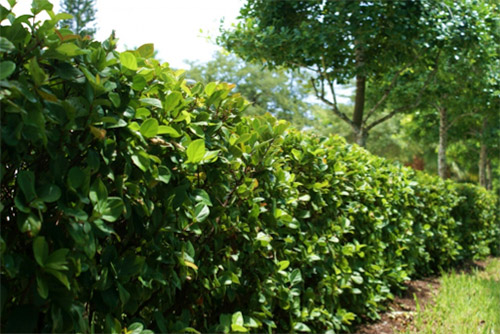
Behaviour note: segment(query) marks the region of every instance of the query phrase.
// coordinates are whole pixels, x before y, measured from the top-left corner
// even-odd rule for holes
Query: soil
[[[361,325],[356,329],[355,334],[391,334],[409,331],[413,333],[417,331],[413,322],[417,307],[415,300],[415,295],[418,302],[420,309],[425,309],[426,305],[432,304],[435,296],[439,288],[439,277],[430,277],[419,280],[413,280],[406,283],[407,288],[401,296],[395,296],[394,300],[388,305],[388,311],[380,315],[381,319],[375,322]],[[485,261],[477,261],[465,263],[454,270],[459,273],[470,273],[475,269],[482,272],[486,266],[487,260]]]
[[[357,328],[355,334],[393,334],[401,331],[405,331],[412,328],[412,321],[416,311],[415,295],[421,309],[425,308],[425,306],[432,302],[435,295],[439,287],[439,277],[430,277],[419,280],[410,281],[405,284],[407,287],[402,296],[395,296],[394,300],[388,305],[388,312],[381,314],[381,318],[378,322],[364,324]]]

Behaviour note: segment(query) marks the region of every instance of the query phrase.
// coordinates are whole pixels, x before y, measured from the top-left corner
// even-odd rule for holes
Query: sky
[[[224,27],[229,28],[232,24],[236,23],[240,8],[244,5],[245,0],[96,0],[96,18],[95,22],[97,30],[95,38],[100,41],[106,40],[115,29],[115,36],[119,39],[118,51],[123,51],[149,43],[153,43],[158,53],[157,57],[163,62],[168,62],[172,68],[186,69],[190,67],[184,60],[191,61],[208,62],[220,47],[215,45],[215,39],[219,34],[222,19],[224,19]],[[348,96],[352,94],[352,89],[336,85],[339,102],[347,104],[351,102]],[[18,0],[14,10],[17,15],[30,13],[31,0]],[[56,14],[60,9],[59,0],[52,0]],[[11,8],[6,0],[0,0],[0,4],[6,7]]]
[[[101,41],[107,39],[114,28],[119,41],[118,50],[122,51],[148,43],[153,43],[160,59],[168,63],[175,68],[188,68],[184,60],[207,62],[219,48],[215,43],[215,38],[219,33],[220,21],[224,18],[224,27],[230,27],[231,23],[235,23],[240,9],[244,4],[244,0],[96,0],[96,22],[97,31],[95,38]],[[29,13],[31,6],[31,0],[18,0],[14,11],[18,16],[22,13]],[[59,0],[54,0],[54,12],[59,12]],[[6,0],[1,0],[0,2],[3,6],[10,8]]]

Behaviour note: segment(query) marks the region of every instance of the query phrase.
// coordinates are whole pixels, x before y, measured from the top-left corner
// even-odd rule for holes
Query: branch
[[[458,116],[451,122],[448,125],[445,130],[446,131],[447,131],[460,119],[467,116],[472,116],[477,114],[479,112],[471,112],[469,113],[465,113]]]
[[[387,115],[373,122],[366,127],[366,131],[368,131],[375,126],[391,118],[399,112],[403,111],[417,107],[420,103],[424,92],[427,87],[434,77],[437,71],[438,67],[438,62],[441,50],[436,57],[436,63],[435,67],[428,77],[426,81],[420,90],[416,99],[413,104],[404,106],[396,109]]]
[[[338,106],[335,92],[334,85],[333,81],[330,79],[326,70],[326,66],[325,62],[324,57],[321,57],[322,67],[323,65],[323,71],[322,78],[325,77],[328,84],[333,98],[333,102],[336,107],[337,111],[338,110]],[[318,69],[321,71],[321,68]]]
[[[380,106],[387,98],[392,90],[396,84],[399,77],[403,71],[404,71],[413,65],[419,58],[417,56],[415,59],[406,66],[404,67],[395,74],[388,88],[386,89],[384,94],[376,104],[370,110],[367,114],[365,121],[366,122]]]
[[[352,121],[347,115],[340,111],[335,103],[325,98],[324,94],[324,90],[322,87],[322,90],[321,95],[318,91],[314,78],[311,78],[311,82],[315,92],[316,97],[331,107],[334,114],[347,123],[351,126],[353,126],[353,122]]]

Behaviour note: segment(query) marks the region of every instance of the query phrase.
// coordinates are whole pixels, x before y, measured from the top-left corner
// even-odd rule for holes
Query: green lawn
[[[443,274],[440,288],[434,303],[423,310],[419,310],[418,306],[414,321],[414,330],[409,330],[405,333],[448,333],[452,334],[471,333],[500,334],[500,258],[489,259],[484,270],[474,270],[468,274],[452,272]]]

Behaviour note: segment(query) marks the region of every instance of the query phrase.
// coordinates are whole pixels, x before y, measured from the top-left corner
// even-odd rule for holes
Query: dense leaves
[[[479,203],[473,211],[459,209],[464,200],[454,184],[398,167],[336,137],[320,138],[295,131],[269,115],[256,118],[239,117],[247,102],[226,83],[188,84],[181,74],[152,58],[152,45],[146,45],[135,51],[117,52],[113,37],[102,43],[81,38],[66,30],[56,30],[57,18],[46,1],[34,1],[34,13],[45,9],[52,19],[43,23],[8,14],[8,22],[2,22],[0,62],[13,62],[16,68],[4,72],[0,93],[2,127],[1,138],[1,332],[76,332],[93,333],[210,332],[332,332],[345,331],[363,316],[374,318],[383,305],[410,275],[422,275],[462,259],[488,254],[498,233],[498,219],[493,205],[496,198],[484,190],[468,200]],[[479,247],[463,245],[473,238]]]

